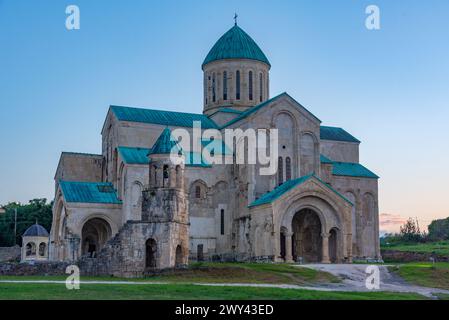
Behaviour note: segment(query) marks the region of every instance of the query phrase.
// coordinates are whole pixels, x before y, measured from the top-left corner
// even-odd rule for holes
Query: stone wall
[[[70,263],[56,262],[35,262],[34,264],[28,263],[0,263],[0,276],[27,276],[38,275],[42,276],[59,275],[65,275],[65,271],[67,267]]]
[[[18,245],[11,247],[0,247],[0,262],[3,262],[20,261],[21,249]]]
[[[449,256],[437,255],[430,253],[411,252],[407,251],[387,250],[382,250],[381,252],[383,260],[386,262],[430,262],[431,258],[435,258],[437,262],[449,262]]]

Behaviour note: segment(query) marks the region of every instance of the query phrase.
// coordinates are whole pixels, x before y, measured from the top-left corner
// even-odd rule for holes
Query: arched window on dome
[[[263,100],[263,75],[261,72],[259,75],[259,99],[261,103]]]
[[[227,93],[228,95],[227,90],[228,92],[227,83],[227,73],[225,70],[223,73],[223,100],[227,100]]]
[[[291,179],[291,159],[290,157],[286,157],[286,181],[292,180]]]
[[[278,159],[278,185],[282,185],[283,183],[283,159],[284,158],[280,157]]]
[[[212,99],[214,103],[216,100],[216,77],[215,73],[213,73],[212,80]]]
[[[239,100],[240,100],[240,72],[238,69],[236,72],[236,99]]]
[[[249,87],[248,85],[249,89],[249,100],[253,100],[253,72],[251,71],[249,71]]]

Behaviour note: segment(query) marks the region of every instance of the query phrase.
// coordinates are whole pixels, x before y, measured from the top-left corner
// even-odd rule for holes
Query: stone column
[[[289,232],[288,232],[286,233],[285,234],[285,262],[289,263],[293,263],[292,248],[292,239],[293,233]]]
[[[348,263],[352,263],[353,258],[352,255],[353,255],[352,250],[352,246],[353,246],[352,242],[352,238],[353,238],[352,234],[347,234],[346,237],[346,241],[348,245],[347,246],[347,257],[348,257],[347,261]],[[337,253],[338,251],[338,245],[337,247]],[[338,254],[337,255],[338,257]]]
[[[322,238],[322,263],[330,263],[329,254],[329,234],[327,233],[323,233],[321,234]]]

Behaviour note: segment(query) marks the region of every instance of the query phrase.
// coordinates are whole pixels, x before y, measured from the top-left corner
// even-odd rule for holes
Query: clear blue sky
[[[287,91],[322,120],[324,124],[343,127],[361,140],[361,162],[380,175],[380,212],[404,217],[417,216],[426,223],[433,218],[449,216],[449,170],[446,163],[449,156],[449,1],[354,1],[206,1],[42,0],[38,1],[0,0],[0,203],[23,201],[38,197],[53,198],[53,177],[61,151],[101,152],[100,132],[109,104],[117,104],[193,112],[202,112],[202,60],[216,40],[232,26],[234,11],[239,13],[239,25],[253,37],[271,61],[271,95]],[[379,5],[381,12],[381,31],[369,31],[364,27],[365,7],[370,4]],[[65,7],[70,4],[78,5],[81,12],[81,30],[67,31],[65,27]]]

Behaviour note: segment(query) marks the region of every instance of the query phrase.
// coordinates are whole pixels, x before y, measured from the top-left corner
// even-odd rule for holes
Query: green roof
[[[151,153],[151,149],[147,148],[127,147],[118,147],[118,150],[123,160],[126,164],[130,164],[147,165],[150,161],[147,154]],[[211,167],[211,165],[206,163],[203,158],[200,164],[193,164],[194,160],[194,154],[195,153],[191,152],[186,155],[186,165],[190,167]]]
[[[357,163],[334,162],[333,163],[333,169],[332,174],[338,176],[363,177],[361,178],[373,178],[377,179],[380,177],[362,165]]]
[[[338,127],[321,126],[320,129],[320,138],[323,140],[329,140],[338,141],[349,142],[360,143],[360,141],[343,129]]]
[[[87,203],[121,204],[122,202],[118,198],[115,190],[112,183],[96,182],[78,182],[60,181],[60,186],[64,197],[66,202]]]
[[[312,178],[316,179],[323,185],[336,194],[344,200],[352,205],[353,205],[349,200],[329,185],[313,174],[311,174],[295,179],[286,181],[281,185],[277,187],[271,191],[263,195],[258,199],[252,202],[249,207],[259,206],[259,205],[271,203],[283,195],[297,186],[302,184]]]
[[[194,121],[200,121],[203,129],[209,129],[218,128],[214,121],[213,121],[203,114],[199,114],[169,111],[138,108],[112,105],[110,108],[119,121],[124,121],[146,123],[157,124],[166,126],[187,127],[192,127]]]
[[[245,118],[276,100],[282,97],[283,96],[285,96],[293,100],[299,105],[303,108],[313,117],[318,121],[320,121],[319,119],[304,107],[287,93],[285,92],[284,92],[274,97],[248,109],[232,120],[222,126],[221,128],[224,128],[229,126]]]
[[[323,163],[327,164],[331,164],[334,162],[325,156],[321,154],[320,157],[320,162]]]
[[[147,164],[149,163],[148,154],[149,154],[151,149],[147,148],[129,147],[124,147],[120,146],[119,148],[118,146],[118,151],[120,154],[123,160],[126,164]]]
[[[270,66],[271,65],[267,58],[255,41],[244,31],[239,26],[235,25],[226,32],[215,44],[209,52],[204,61],[202,66],[214,61],[226,59],[247,59],[260,61],[265,63]]]
[[[358,163],[342,162],[333,161],[321,154],[320,156],[321,163],[327,163],[333,165],[332,174],[336,176],[347,176],[351,177],[370,178],[378,179],[380,177],[362,165]]]
[[[182,150],[177,141],[172,137],[170,129],[167,126],[162,132],[150,151],[149,154],[170,154],[173,150],[177,153],[181,151],[183,151]]]

